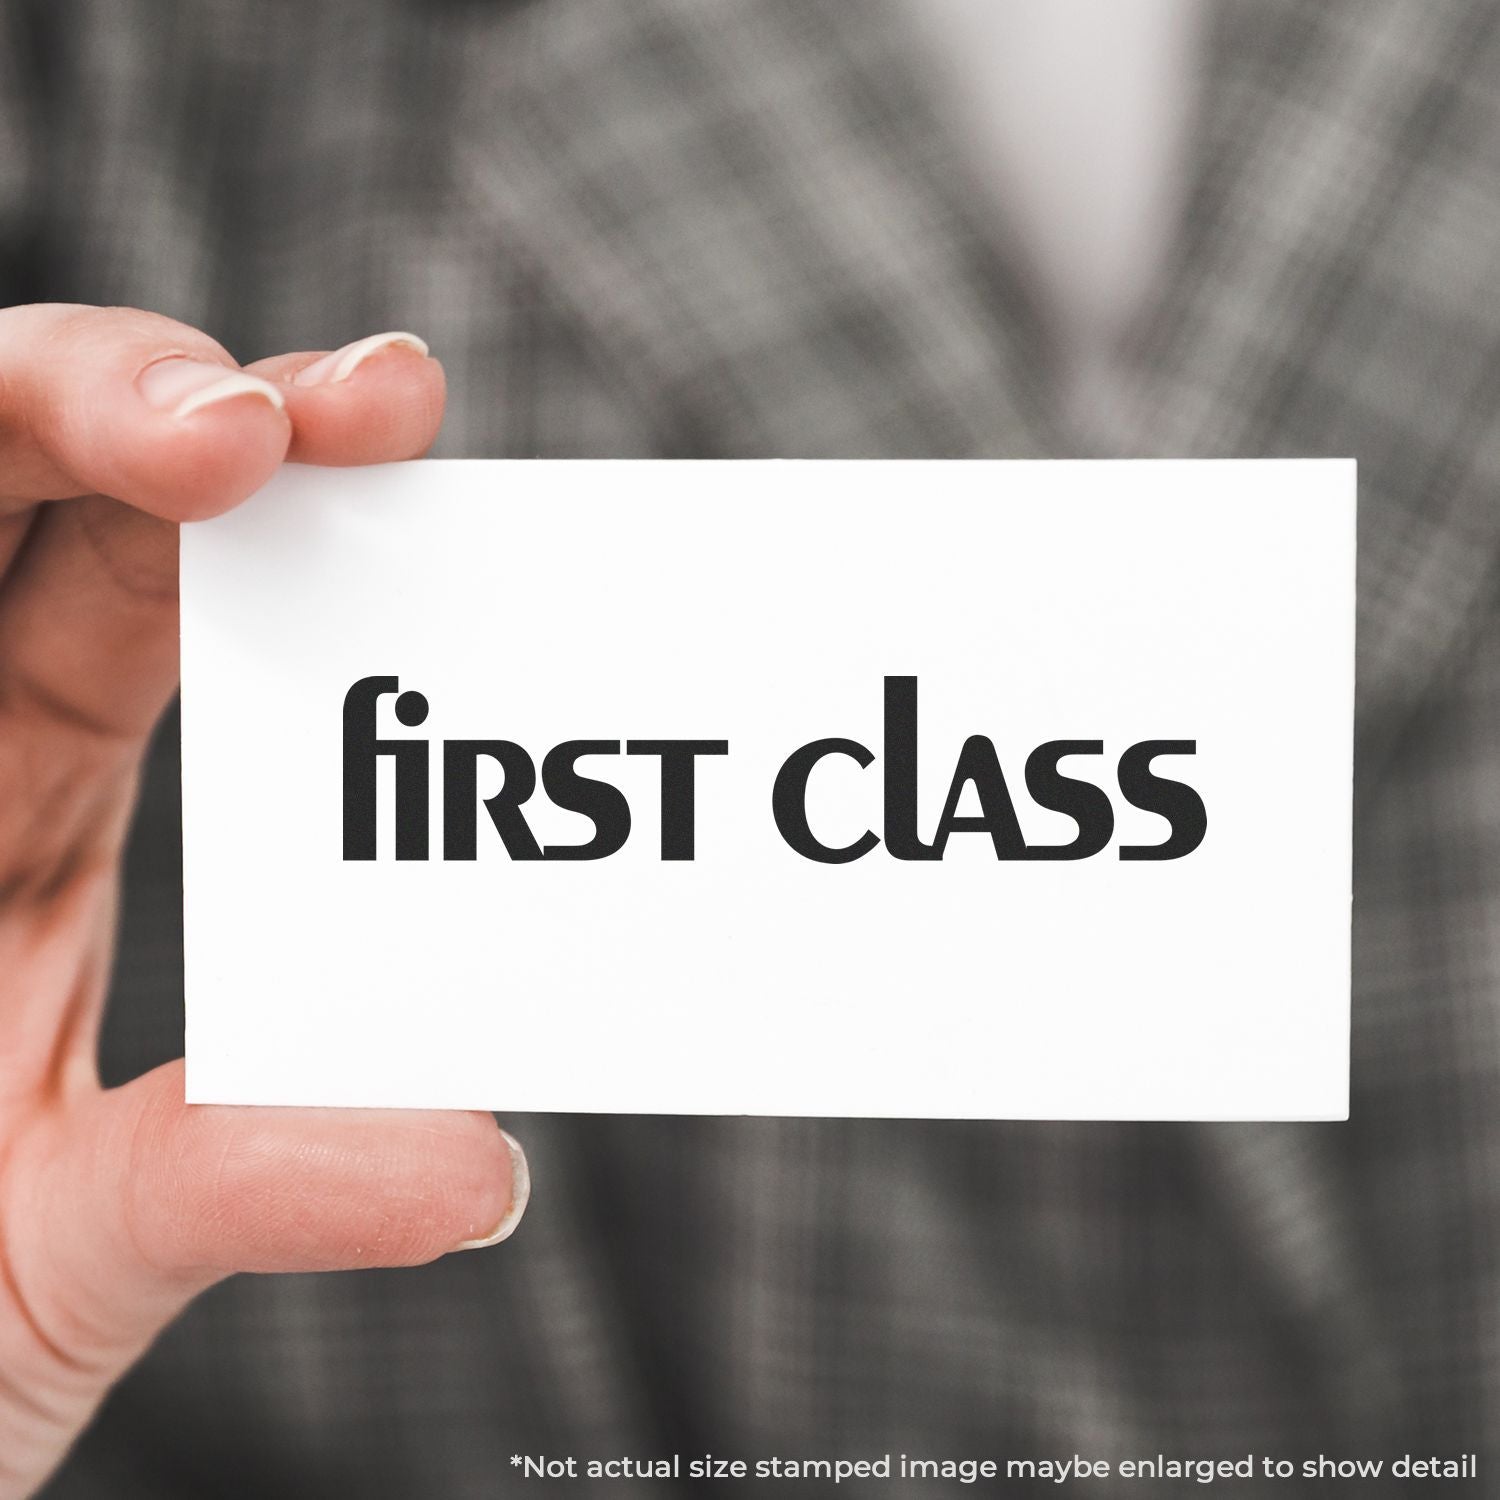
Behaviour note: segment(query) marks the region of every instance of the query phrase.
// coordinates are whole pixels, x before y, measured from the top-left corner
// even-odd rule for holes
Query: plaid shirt
[[[1219,0],[1203,90],[1193,191],[1171,273],[1139,336],[1116,452],[1192,456],[1356,455],[1362,470],[1352,1121],[1345,1125],[1117,1125],[535,1116],[509,1120],[531,1153],[537,1190],[522,1233],[499,1254],[455,1257],[419,1271],[231,1281],[193,1307],[114,1396],[50,1492],[58,1496],[482,1495],[505,1485],[511,1453],[1104,1457],[1500,1453],[1500,326],[1500,8],[1483,0]],[[244,359],[406,325],[428,334],[448,368],[453,396],[440,452],[473,456],[1043,456],[1072,454],[1045,331],[909,61],[915,49],[882,0],[265,0],[11,0],[0,27],[0,250],[9,295],[145,305],[204,326]],[[117,1080],[174,1054],[182,1037],[176,775],[171,724],[145,783],[103,1066]]]

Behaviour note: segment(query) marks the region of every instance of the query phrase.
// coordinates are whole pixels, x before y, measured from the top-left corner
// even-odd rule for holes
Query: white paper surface
[[[1352,461],[1195,463],[681,463],[425,462],[343,471],[290,468],[238,511],[182,533],[183,725],[188,1097],[195,1101],[620,1112],[1059,1118],[1344,1118],[1347,1113],[1355,473]],[[1031,801],[1023,771],[1034,748],[1056,740],[1102,741],[1104,752],[1058,763],[1108,794],[1116,824],[1107,848],[1079,860],[1003,859],[986,832],[952,831],[938,861],[893,858],[884,839],[860,859],[827,865],[794,851],[771,813],[777,771],[797,747],[828,736],[863,743],[872,763],[830,755],[807,778],[808,829],[830,847],[883,830],[883,681],[917,677],[920,837],[932,840],[966,738],[990,738],[1027,844],[1068,844],[1078,824]],[[512,859],[483,806],[473,807],[474,860],[445,858],[444,740],[517,742],[537,768],[560,741],[727,740],[729,753],[696,760],[693,859],[661,858],[661,761],[640,753],[584,757],[576,772],[617,786],[630,804],[630,837],[606,859]],[[430,705],[419,728],[398,723],[391,694],[374,701],[376,735],[430,746],[430,858],[396,860],[394,758],[375,756],[376,858],[344,857],[344,697],[354,682],[384,674]],[[1121,860],[1119,848],[1164,840],[1169,824],[1121,795],[1115,765],[1139,741],[1195,742],[1152,769],[1197,791],[1208,818],[1203,842],[1180,859]],[[540,782],[520,810],[541,848],[587,842],[590,819],[551,805]],[[477,797],[500,791],[499,764],[478,758]],[[971,784],[956,811],[979,813]]]

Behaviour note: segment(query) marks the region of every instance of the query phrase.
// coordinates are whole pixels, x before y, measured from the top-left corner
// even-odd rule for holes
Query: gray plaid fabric
[[[117,1393],[54,1487],[56,1496],[489,1495],[511,1484],[510,1453],[1212,1456],[1467,1452],[1500,1461],[1500,438],[1500,12],[1487,0],[1218,0],[1195,186],[1174,272],[1139,336],[1131,413],[1110,446],[1137,455],[1353,454],[1361,461],[1362,517],[1353,1106],[1349,1125],[1206,1127],[528,1117],[510,1121],[532,1154],[537,1194],[514,1243],[414,1272],[233,1281],[192,1309]],[[878,0],[537,0],[524,4],[351,0],[50,0],[0,11],[0,237],[9,294],[144,304],[205,326],[243,358],[409,325],[431,335],[454,387],[442,452],[472,455],[1061,455],[1076,452],[1028,289],[972,209],[974,193],[908,60],[915,49]],[[145,789],[104,1066],[119,1079],[173,1054],[181,1042],[176,805],[170,724]]]

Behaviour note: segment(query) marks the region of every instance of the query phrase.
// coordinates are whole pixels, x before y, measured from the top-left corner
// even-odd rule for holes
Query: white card
[[[342,471],[290,467],[240,509],[182,533],[183,729],[188,1095],[192,1101],[565,1111],[1009,1118],[1343,1118],[1347,1116],[1355,511],[1352,461],[1030,463],[424,462]]]

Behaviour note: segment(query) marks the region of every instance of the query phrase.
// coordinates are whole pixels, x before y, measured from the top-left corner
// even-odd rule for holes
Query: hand
[[[415,339],[397,336],[366,340],[334,355],[287,354],[243,370],[204,333],[136,310],[36,305],[0,310],[0,1500],[26,1495],[54,1468],[109,1387],[191,1297],[228,1273],[406,1265],[505,1237],[524,1208],[528,1182],[521,1152],[486,1114],[184,1107],[181,1064],[170,1064],[118,1090],[99,1088],[95,1044],[110,964],[122,850],[144,748],[177,678],[176,524],[226,511],[261,486],[284,459],[339,465],[403,459],[426,451],[442,419],[444,374]]]

